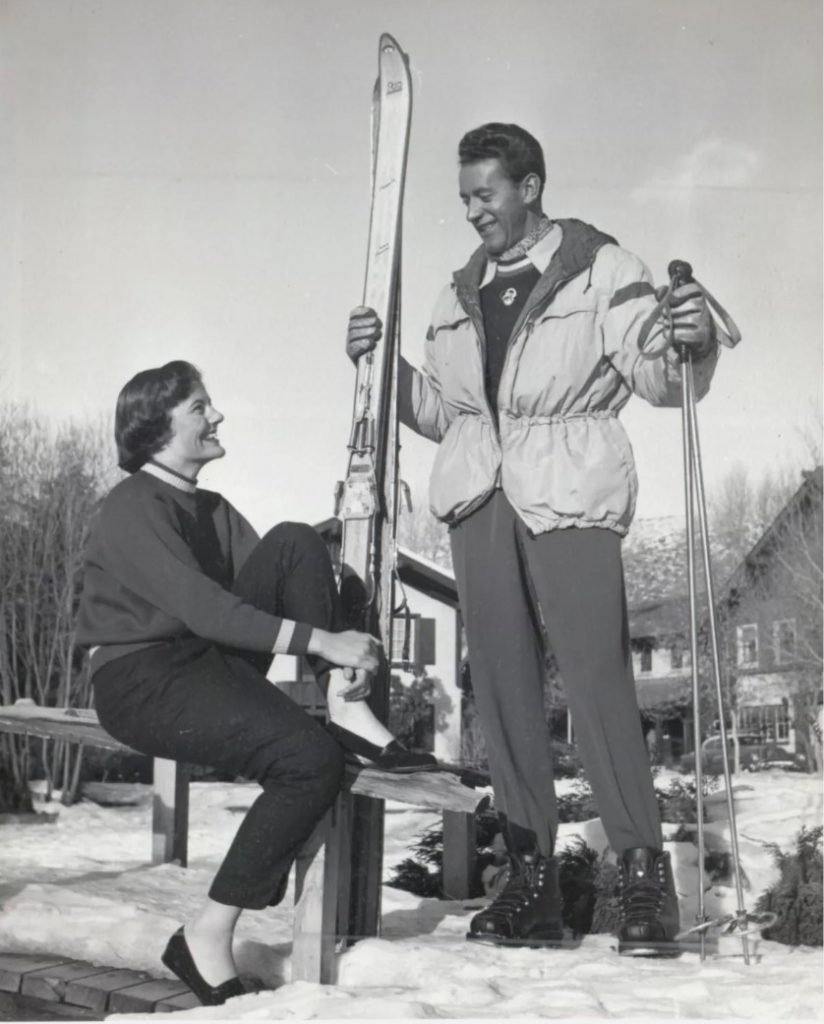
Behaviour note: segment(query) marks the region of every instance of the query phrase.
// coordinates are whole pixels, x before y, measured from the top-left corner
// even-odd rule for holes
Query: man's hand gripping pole
[[[715,328],[717,340],[729,348],[734,348],[741,340],[741,333],[731,316],[715,298],[701,283],[694,279],[692,267],[687,261],[673,259],[668,266],[669,283],[658,303],[641,328],[638,339],[638,346],[643,354],[650,334],[663,317],[668,322],[669,334],[669,345],[674,343],[672,314],[671,309],[673,305],[672,298],[674,292],[683,285],[692,284],[704,298],[715,317]],[[661,350],[657,349],[649,355],[659,355]]]

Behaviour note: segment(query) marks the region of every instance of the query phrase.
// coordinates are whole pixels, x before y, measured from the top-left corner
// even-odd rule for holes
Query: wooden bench
[[[335,983],[335,953],[339,944],[359,938],[350,929],[350,882],[358,859],[351,849],[352,822],[357,812],[357,797],[381,801],[388,799],[442,813],[444,833],[443,885],[450,898],[460,899],[469,896],[475,861],[474,813],[485,794],[463,784],[454,774],[441,772],[400,775],[350,765],[345,786],[335,804],[304,845],[296,860],[295,909],[292,964],[292,980]],[[178,862],[185,867],[187,860],[189,793],[189,771],[184,764],[156,758],[153,765],[152,863]],[[37,736],[130,753],[138,753],[105,732],[93,710],[47,708],[20,702],[12,706],[0,706],[0,732]]]

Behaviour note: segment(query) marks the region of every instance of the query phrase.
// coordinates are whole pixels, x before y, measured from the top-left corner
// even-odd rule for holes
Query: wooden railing
[[[452,772],[430,772],[399,775],[350,765],[345,786],[335,804],[300,851],[296,861],[295,910],[292,967],[292,979],[333,984],[335,977],[335,949],[339,943],[359,938],[350,934],[349,884],[353,868],[349,839],[356,797],[393,801],[442,812],[444,829],[443,887],[453,899],[469,897],[474,868],[475,848],[474,814],[485,793],[466,785]],[[189,792],[189,774],[185,764],[154,758],[153,773],[152,854],[153,863],[176,861],[185,867],[187,860]],[[12,706],[0,706],[0,732],[37,736],[130,753],[138,753],[105,732],[93,710],[48,708],[20,701]]]

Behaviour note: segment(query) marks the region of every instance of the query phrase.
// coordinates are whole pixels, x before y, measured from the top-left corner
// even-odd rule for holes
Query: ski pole
[[[688,581],[691,643],[694,738],[696,754],[696,800],[698,859],[698,906],[696,930],[699,935],[701,960],[706,958],[705,938],[708,925],[705,910],[705,851],[703,773],[701,759],[700,682],[698,668],[698,652],[694,513],[697,506],[702,550],[715,690],[719,713],[723,771],[730,828],[730,838],[737,903],[735,919],[740,927],[744,962],[750,964],[748,943],[747,914],[744,904],[740,857],[727,740],[725,699],[722,687],[708,521],[696,407],[692,354],[689,345],[676,345],[682,374],[682,424]],[[668,267],[670,282],[665,298],[681,285],[694,283],[691,264],[675,259]],[[731,348],[741,340],[741,335],[731,317],[713,298],[710,303],[723,319],[727,334],[717,328],[721,340]],[[670,342],[673,336],[672,321],[670,316]],[[709,302],[709,293],[701,287]]]

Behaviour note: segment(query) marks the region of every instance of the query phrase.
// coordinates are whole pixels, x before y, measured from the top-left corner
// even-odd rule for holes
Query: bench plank
[[[363,768],[347,765],[348,786],[352,793],[383,800],[387,799],[428,809],[473,812],[481,801],[483,794],[468,786],[464,785],[454,773],[444,771],[401,774],[388,773],[372,767]]]
[[[67,714],[74,709],[57,709],[28,705],[0,706],[0,730],[11,733],[33,735],[48,739],[55,739],[135,754],[139,753],[109,735],[102,727],[95,716]]]
[[[100,724],[95,709],[56,708],[45,707],[30,703],[19,702],[10,706],[0,706],[0,730],[20,734],[28,734],[144,756],[108,734]],[[187,767],[177,762],[156,758],[153,761],[153,782],[154,786],[152,834],[152,849],[153,863],[179,862],[183,867],[187,864],[189,792]]]
[[[379,799],[388,799],[434,810],[474,811],[480,801],[476,791],[462,784],[458,776],[450,772],[418,772],[407,774],[388,773],[375,768],[347,764],[348,785],[352,793]],[[137,754],[135,750],[112,737],[101,727],[94,709],[56,708],[20,703],[10,706],[0,706],[0,731],[35,735]],[[168,790],[168,770],[161,765],[162,789]],[[164,798],[167,806],[173,806],[168,793]]]

